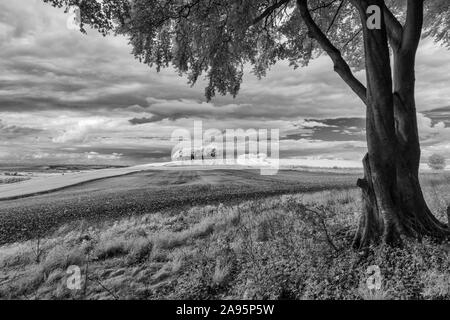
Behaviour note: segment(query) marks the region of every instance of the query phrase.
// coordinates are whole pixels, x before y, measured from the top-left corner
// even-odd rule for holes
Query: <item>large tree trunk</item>
[[[367,135],[368,153],[363,161],[365,173],[364,179],[358,180],[358,186],[362,189],[363,199],[363,212],[358,230],[353,244],[358,248],[367,247],[370,243],[383,241],[389,244],[400,244],[402,235],[420,238],[425,235],[444,237],[449,235],[449,229],[433,216],[424,200],[419,181],[420,148],[414,97],[415,75],[414,77],[415,50],[404,50],[400,48],[394,52],[394,82],[392,80],[387,35],[383,20],[382,30],[368,30],[365,24],[367,6],[374,4],[382,6],[384,1],[370,0],[360,2],[359,8],[364,28],[364,40],[366,59],[367,87]]]
[[[397,170],[397,177],[400,209],[402,213],[402,221],[403,229],[405,234],[419,238],[425,235],[442,237],[448,233],[447,227],[433,216],[425,201],[421,188],[419,180],[420,146],[417,122],[415,99],[415,50],[407,50],[400,48],[394,51],[394,113],[396,121],[396,133],[398,145]]]
[[[385,14],[389,25],[389,39],[394,52],[394,80],[393,80],[389,54],[388,35],[384,19],[385,10],[381,17],[381,29],[368,29],[368,7],[374,5],[385,9],[384,0],[349,0],[359,11],[363,30],[367,84],[367,89],[352,75],[348,66],[337,49],[315,23],[308,10],[307,0],[297,0],[300,13],[310,33],[328,54],[334,63],[334,69],[367,106],[366,124],[368,152],[363,161],[365,177],[357,181],[362,190],[363,198],[363,213],[354,241],[355,246],[360,248],[365,247],[374,242],[384,242],[392,245],[401,243],[402,236],[419,237],[427,235],[443,238],[450,235],[449,228],[435,218],[429,210],[422,193],[419,181],[420,148],[414,97],[415,80],[414,75],[415,56],[423,23],[423,0],[407,0],[408,9],[405,26],[395,23],[395,17]]]
[[[394,113],[394,102],[392,92],[392,80],[387,36],[385,28],[369,30],[366,25],[367,18],[366,14],[368,6],[374,4],[381,6],[383,1],[373,0],[371,1],[361,1],[360,11],[363,25],[367,83],[367,101],[366,124],[368,153],[364,160],[365,174],[365,179],[358,183],[363,188],[364,206],[364,212],[358,232],[355,239],[355,244],[359,247],[368,245],[372,241],[378,241],[382,239],[388,243],[398,243],[400,233],[397,201],[396,156],[397,148]]]

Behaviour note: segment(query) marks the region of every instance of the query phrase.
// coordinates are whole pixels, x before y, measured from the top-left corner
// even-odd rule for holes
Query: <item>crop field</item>
[[[29,299],[353,299],[450,299],[449,243],[435,244],[426,239],[420,243],[406,241],[402,249],[374,247],[363,253],[353,250],[351,245],[361,206],[359,190],[354,187],[358,173],[343,174],[286,170],[275,176],[260,176],[258,171],[216,170],[192,171],[149,171],[91,182],[51,194],[0,202],[0,298]],[[426,199],[439,220],[446,221],[446,209],[449,203],[450,179],[448,174],[427,174],[422,177]],[[383,276],[382,290],[372,291],[365,286],[368,265],[380,265]],[[85,274],[81,290],[69,290],[67,269],[77,265]]]
[[[0,201],[0,244],[40,237],[64,223],[81,219],[96,221],[150,213],[169,208],[175,209],[199,204],[228,203],[235,201],[286,193],[317,191],[333,188],[349,188],[354,186],[358,175],[304,172],[294,170],[284,171],[275,176],[261,176],[257,170],[207,170],[185,171],[149,171],[87,183],[50,194],[9,201]]]

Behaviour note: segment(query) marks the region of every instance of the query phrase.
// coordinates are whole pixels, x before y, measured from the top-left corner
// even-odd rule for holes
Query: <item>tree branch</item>
[[[389,9],[385,4],[383,7],[383,13],[387,31],[389,41],[394,50],[400,48],[402,41],[403,32],[403,28],[401,24],[398,20]]]
[[[356,32],[355,32],[351,38],[342,46],[342,50],[345,49],[357,36],[364,30],[361,28]]]
[[[414,52],[417,50],[421,36],[422,29],[423,23],[423,12],[424,8],[423,4],[424,0],[407,0],[407,13],[402,42],[402,49],[407,51]]]
[[[312,12],[322,9],[330,7],[332,4],[340,0],[332,0],[332,1],[328,3],[324,3],[320,5],[317,6],[317,7],[310,9],[310,12]]]
[[[331,42],[315,22],[312,17],[308,8],[307,0],[297,0],[297,4],[301,15],[307,27],[310,34],[319,44],[331,58],[334,64],[334,69],[339,75],[359,97],[367,106],[366,88],[353,74],[349,66],[343,58],[340,52]]]
[[[329,25],[326,33],[330,32],[331,28],[333,27],[334,23],[339,15],[343,6],[344,6],[345,0],[341,0],[341,4],[340,2],[339,6],[334,14],[333,18],[330,23],[330,25]]]
[[[275,3],[264,10],[262,14],[253,20],[253,24],[256,24],[261,21],[265,18],[272,14],[275,10],[279,8],[283,5],[288,3],[291,0],[280,0],[280,1]]]
[[[326,34],[328,34],[328,33],[331,29],[340,13],[341,9],[343,6],[346,0],[341,0],[341,1],[338,8],[335,13],[331,22],[329,25],[328,30],[327,28]]]

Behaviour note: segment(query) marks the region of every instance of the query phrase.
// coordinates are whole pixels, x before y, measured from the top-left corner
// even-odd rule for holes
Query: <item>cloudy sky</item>
[[[364,107],[334,72],[327,56],[317,59],[306,68],[294,70],[281,61],[261,80],[247,72],[238,98],[219,97],[206,104],[204,96],[204,84],[200,82],[192,88],[172,70],[168,69],[158,73],[135,60],[125,38],[115,37],[103,37],[91,30],[87,36],[66,28],[67,14],[38,0],[0,0],[0,163],[106,163],[129,164],[169,160],[174,143],[170,139],[172,132],[179,128],[191,129],[195,120],[202,120],[204,128],[230,129],[267,128],[279,128],[281,133],[280,154],[282,158],[294,158],[359,160],[365,152],[364,129]],[[425,39],[420,47],[417,64],[417,95],[418,115],[424,158],[437,151],[450,159],[450,52]],[[364,73],[360,72],[356,75],[363,81]]]

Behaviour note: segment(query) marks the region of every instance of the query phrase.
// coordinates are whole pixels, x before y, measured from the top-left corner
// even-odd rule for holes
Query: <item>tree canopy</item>
[[[158,69],[172,66],[181,74],[186,76],[192,85],[204,74],[209,82],[205,93],[208,100],[217,93],[237,95],[242,81],[244,66],[250,63],[256,76],[265,76],[267,70],[279,60],[288,60],[293,67],[304,66],[325,51],[334,61],[335,70],[364,102],[364,86],[353,76],[352,71],[364,68],[362,22],[355,3],[361,0],[164,0],[43,0],[59,7],[79,6],[81,14],[81,31],[86,33],[86,25],[106,35],[111,33],[124,35],[128,38],[136,58],[142,62]],[[386,0],[383,11],[391,46],[394,47],[414,28],[413,14],[415,0]],[[422,34],[450,47],[450,0],[426,0]]]

